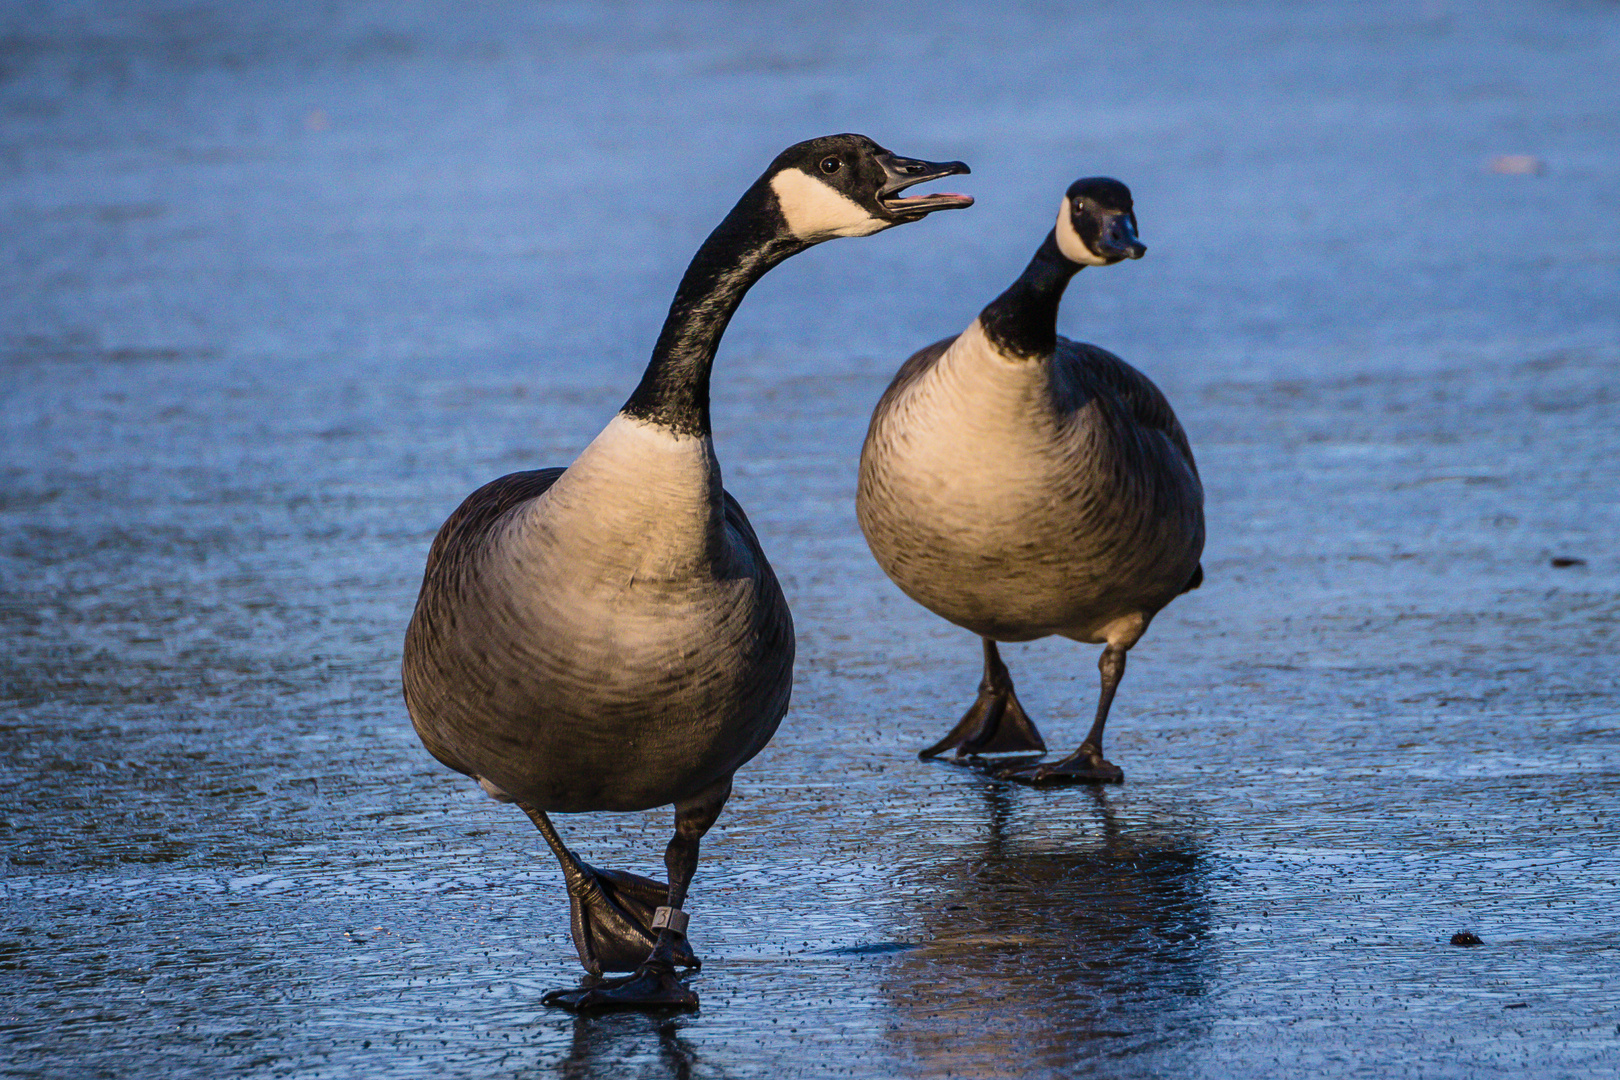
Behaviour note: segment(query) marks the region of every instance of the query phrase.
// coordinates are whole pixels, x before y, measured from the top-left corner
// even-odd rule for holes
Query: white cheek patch
[[[1107,261],[1089,250],[1078,235],[1073,225],[1069,200],[1066,196],[1060,204],[1055,232],[1060,252],[1070,261],[1084,265],[1106,265]]]
[[[825,183],[796,168],[789,168],[771,177],[771,187],[792,234],[803,241],[818,242],[837,237],[867,236],[893,224],[874,216],[858,204]]]

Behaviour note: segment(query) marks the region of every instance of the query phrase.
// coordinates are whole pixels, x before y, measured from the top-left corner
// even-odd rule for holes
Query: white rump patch
[[[483,777],[477,777],[478,784],[490,797],[498,801],[508,803],[515,801],[511,796],[487,779]]]
[[[1061,202],[1056,225],[1056,238],[1061,253],[1072,262],[1084,265],[1107,265],[1107,260],[1090,251],[1079,236],[1072,223],[1070,199],[1066,195]]]
[[[791,232],[802,241],[818,242],[837,237],[867,236],[894,223],[875,216],[855,202],[823,181],[796,168],[789,168],[772,176],[770,184]]]

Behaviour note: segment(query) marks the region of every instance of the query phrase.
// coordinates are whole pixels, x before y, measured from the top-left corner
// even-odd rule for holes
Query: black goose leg
[[[956,761],[975,754],[1017,752],[1045,753],[1046,746],[1040,734],[1017,700],[1009,672],[1000,658],[994,640],[983,638],[985,669],[976,700],[953,729],[940,741],[919,753],[919,759],[928,760],[954,747]]]
[[[1052,763],[1011,768],[998,773],[1000,777],[1035,785],[1077,783],[1118,783],[1123,781],[1123,771],[1102,756],[1103,733],[1110,707],[1126,666],[1126,649],[1110,644],[1099,658],[1101,687],[1096,717],[1090,731],[1078,749],[1066,758]]]
[[[597,869],[585,863],[564,845],[547,816],[536,807],[519,803],[549,844],[562,866],[570,899],[572,935],[583,967],[594,976],[606,971],[634,971],[656,942],[657,933],[652,926],[655,909],[664,901],[669,887],[663,883],[624,872]],[[687,946],[673,961],[689,968],[700,968],[700,961]]]
[[[660,929],[652,949],[632,975],[623,978],[594,981],[577,988],[550,992],[543,999],[543,1004],[580,1012],[633,1008],[696,1008],[699,996],[676,977],[674,968],[691,952],[685,935],[686,917],[682,907],[698,861],[700,841],[717,818],[732,788],[729,776],[691,800],[676,805],[676,832],[666,849],[665,860],[670,882],[665,907],[658,910]]]

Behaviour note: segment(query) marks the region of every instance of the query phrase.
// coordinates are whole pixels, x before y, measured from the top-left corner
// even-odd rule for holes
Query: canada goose
[[[817,243],[837,236],[862,236],[973,202],[961,194],[902,196],[904,188],[969,169],[959,162],[937,163],[900,158],[863,136],[845,134],[803,142],[782,152],[700,247],[679,286],[641,382],[616,416],[568,467],[509,474],[478,489],[444,522],[431,548],[418,601],[405,638],[403,680],[407,708],[424,746],[443,764],[475,778],[489,795],[519,804],[546,839],[568,880],[573,940],[586,971],[633,971],[632,976],[548,994],[545,1002],[576,1010],[637,1005],[694,1006],[698,997],[673,974],[676,965],[696,967],[682,909],[703,837],[730,794],[733,773],[766,746],[788,706],[794,650],[793,624],[782,592],[743,510],[723,488],[710,430],[709,379],[718,342],[744,294],[769,268]],[[665,853],[668,883],[587,866],[562,843],[547,813],[642,810],[674,803],[677,830]]]
[[[905,593],[933,612],[983,637],[985,670],[977,699],[948,736],[919,754],[926,759],[955,747],[957,760],[981,753],[1046,750],[1044,741],[1020,705],[995,643],[1057,635],[1106,646],[1100,658],[1101,690],[1094,725],[1076,752],[1055,763],[1008,768],[1001,775],[1030,782],[1121,781],[1124,773],[1103,757],[1102,736],[1110,705],[1124,671],[1126,655],[1161,608],[1202,581],[1203,492],[1187,438],[1164,396],[1147,377],[1104,349],[1059,337],[1055,328],[1059,303],[1070,278],[1083,267],[1142,257],[1130,191],[1112,178],[1088,178],[1069,187],[1055,225],[1022,274],[963,332],[919,351],[904,364],[874,410],[861,458],[857,505],[859,522],[878,564]]]

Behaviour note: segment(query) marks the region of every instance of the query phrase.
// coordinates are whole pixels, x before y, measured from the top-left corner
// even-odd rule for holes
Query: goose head
[[[1136,259],[1145,254],[1146,248],[1139,240],[1131,193],[1123,183],[1105,176],[1080,179],[1069,187],[1057,217],[1056,235],[1060,251],[1069,261],[1082,265],[1110,265],[1127,258]]]
[[[917,221],[937,210],[969,207],[974,201],[970,196],[952,193],[905,196],[903,190],[947,176],[971,172],[961,161],[935,162],[900,157],[860,134],[840,134],[813,139],[795,145],[779,154],[765,175],[789,234],[809,244],[837,237],[865,236],[901,224]]]

